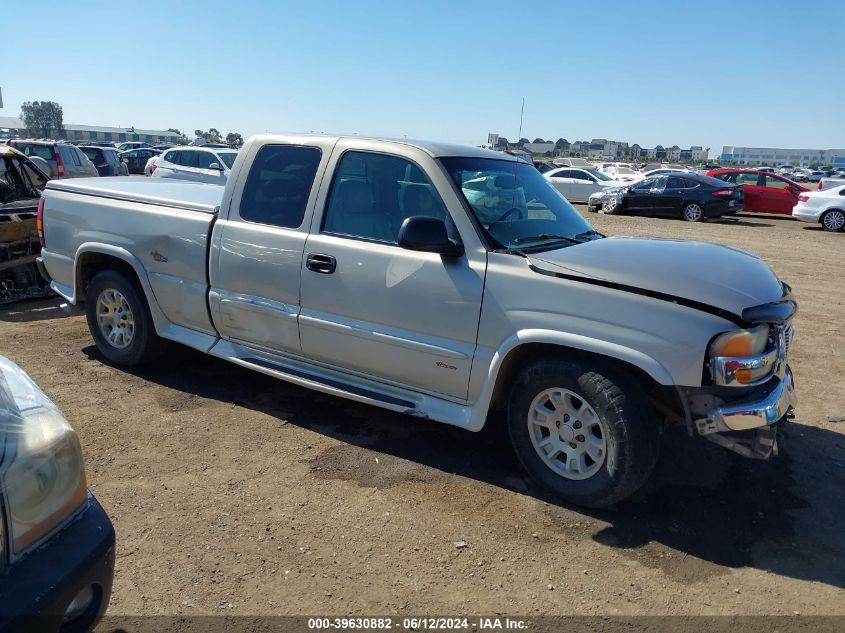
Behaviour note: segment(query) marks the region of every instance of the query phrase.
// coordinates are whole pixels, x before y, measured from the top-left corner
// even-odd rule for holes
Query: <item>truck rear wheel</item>
[[[585,507],[603,507],[611,505],[631,495],[646,482],[658,457],[660,429],[652,409],[638,383],[624,373],[611,368],[573,361],[548,360],[536,361],[523,369],[513,387],[508,408],[508,423],[511,440],[520,461],[533,479],[562,500]]]
[[[131,366],[145,363],[160,355],[165,348],[166,342],[157,335],[147,302],[140,287],[120,272],[113,270],[105,270],[96,274],[89,284],[86,293],[86,315],[90,332],[99,350],[109,361],[120,365]]]

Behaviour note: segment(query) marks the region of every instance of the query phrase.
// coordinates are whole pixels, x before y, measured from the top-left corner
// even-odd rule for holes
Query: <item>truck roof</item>
[[[505,153],[467,145],[412,139],[369,136],[345,135],[297,134],[263,134],[252,138],[261,143],[277,141],[290,142],[293,138],[302,140],[322,138],[320,139],[368,141],[409,146],[422,150],[434,158],[447,157],[487,158],[517,162],[523,162],[519,158]]]

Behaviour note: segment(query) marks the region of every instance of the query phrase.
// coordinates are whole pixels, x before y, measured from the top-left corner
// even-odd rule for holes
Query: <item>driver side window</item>
[[[403,158],[370,152],[348,151],[341,157],[334,177],[323,221],[323,232],[346,236],[396,244],[400,227],[406,218],[414,216],[434,217],[448,221],[445,207],[435,188],[420,167]]]

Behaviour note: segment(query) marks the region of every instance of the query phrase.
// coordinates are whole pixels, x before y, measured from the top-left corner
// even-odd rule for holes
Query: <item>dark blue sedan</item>
[[[115,535],[110,519],[88,489],[79,440],[58,409],[26,374],[12,362],[0,355],[0,632],[77,633],[91,630],[103,615],[110,599],[114,569]]]

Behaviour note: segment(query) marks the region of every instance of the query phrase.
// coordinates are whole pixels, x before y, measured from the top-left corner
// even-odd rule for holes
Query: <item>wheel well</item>
[[[99,272],[105,270],[114,270],[122,273],[129,279],[141,287],[136,271],[131,264],[118,257],[101,253],[91,252],[80,255],[76,273],[76,294],[78,301],[84,301],[87,288],[91,280]]]
[[[823,217],[828,213],[835,211],[839,211],[840,212],[845,213],[845,208],[833,207],[834,208],[829,208],[824,210],[819,216],[819,222],[821,222]]]
[[[501,409],[506,407],[509,389],[520,370],[530,363],[540,359],[553,358],[588,362],[592,361],[604,366],[612,367],[629,375],[641,385],[650,398],[675,411],[683,411],[683,405],[678,396],[676,389],[659,384],[647,373],[639,367],[613,357],[565,346],[545,343],[529,343],[515,348],[504,359],[498,373],[491,401],[490,409]]]

